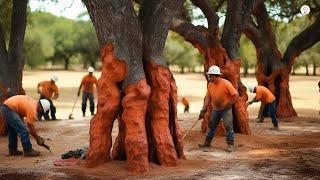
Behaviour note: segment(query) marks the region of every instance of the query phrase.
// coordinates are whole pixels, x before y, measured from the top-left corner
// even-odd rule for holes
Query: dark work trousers
[[[56,120],[56,115],[55,117],[56,111],[56,107],[54,105],[52,100],[50,99],[45,98],[44,96],[40,96],[40,99],[45,99],[49,101],[50,103],[50,110],[51,118],[52,120]],[[38,120],[41,120],[42,116],[44,116],[45,120],[50,120],[49,115],[49,111],[45,112],[41,111],[38,115]]]
[[[271,103],[269,103],[265,105],[265,107],[266,105],[265,110],[269,112],[269,116],[271,117],[272,122],[274,126],[274,127],[278,127],[278,121],[276,115],[276,100],[275,100]],[[263,122],[264,118],[264,114],[263,113],[260,119],[261,122]]]
[[[84,116],[85,114],[87,105],[87,101],[89,98],[90,106],[90,111],[92,116],[94,113],[95,108],[94,99],[93,93],[88,93],[83,91],[82,96],[82,111]]]
[[[20,137],[22,144],[24,150],[30,150],[32,147],[32,145],[30,141],[28,128],[27,127],[26,125],[18,114],[5,105],[1,105],[0,107],[0,111],[2,111],[8,132],[8,145],[9,149],[16,150],[18,146],[17,139],[17,134]]]
[[[216,128],[218,125],[222,117],[224,124],[224,126],[226,130],[226,138],[227,144],[229,144],[233,145],[234,143],[234,138],[233,123],[233,119],[232,108],[227,108],[229,109],[226,109],[218,111],[213,110],[212,112],[210,121],[211,121],[208,133],[206,137],[206,142],[211,142],[214,136]]]
[[[184,109],[184,113],[188,112],[189,114],[189,105],[186,105]]]

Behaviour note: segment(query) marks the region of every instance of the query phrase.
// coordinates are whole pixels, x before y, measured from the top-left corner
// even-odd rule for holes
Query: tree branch
[[[208,29],[209,33],[207,38],[208,46],[214,47],[215,46],[219,44],[220,44],[219,34],[219,17],[215,11],[213,11],[213,8],[208,1],[209,0],[191,0],[193,4],[201,9],[201,10],[204,14],[208,22]]]
[[[314,23],[299,34],[295,37],[292,40],[289,44],[282,59],[282,62],[287,65],[288,72],[291,72],[294,62],[295,58],[299,56],[304,50],[308,49],[318,42],[320,41],[320,18],[317,18]]]
[[[189,42],[194,46],[201,52],[199,53],[205,54],[207,43],[206,35],[208,34],[208,30],[206,27],[202,26],[195,26],[192,24],[182,19],[178,18],[174,18],[170,28],[171,30],[177,33],[181,36],[187,41]]]
[[[248,21],[245,28],[244,29],[244,34],[255,44],[257,40],[260,35],[261,32],[260,31],[256,25],[251,17],[248,20]]]

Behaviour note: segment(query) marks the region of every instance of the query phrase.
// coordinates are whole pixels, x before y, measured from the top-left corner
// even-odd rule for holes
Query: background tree
[[[247,98],[246,89],[241,82],[240,77],[240,69],[241,61],[238,55],[240,37],[242,29],[246,23],[247,20],[256,1],[227,1],[226,18],[221,39],[220,40],[219,23],[219,17],[217,12],[226,2],[226,1],[218,1],[217,3],[211,4],[212,1],[202,0],[192,0],[192,2],[195,6],[200,8],[204,15],[208,23],[208,28],[201,26],[196,26],[190,23],[190,14],[189,16],[183,6],[178,8],[181,10],[176,12],[174,20],[172,24],[171,29],[180,35],[198,49],[205,59],[204,67],[206,72],[211,65],[217,65],[222,69],[223,77],[230,81],[239,93],[240,96],[234,106],[233,109],[235,113],[234,120],[234,128],[235,132],[240,132],[244,134],[250,134],[250,131],[248,121],[248,114],[246,108],[246,104]],[[202,130],[206,131],[211,112],[212,107],[208,109],[202,124]]]
[[[239,56],[240,56],[242,61],[241,66],[243,69],[244,70],[243,75],[245,77],[247,76],[249,72],[247,71],[251,68],[255,68],[256,64],[256,53],[253,45],[247,37],[241,36],[240,43]]]
[[[244,32],[253,43],[257,51],[257,57],[258,61],[257,66],[257,80],[259,85],[263,85],[267,87],[275,94],[277,101],[277,113],[278,117],[289,117],[296,116],[297,114],[292,105],[291,96],[289,90],[289,73],[291,72],[294,60],[300,53],[314,45],[320,38],[319,28],[320,24],[319,19],[316,19],[312,25],[311,25],[295,37],[293,39],[288,45],[282,57],[276,42],[276,37],[273,29],[272,22],[266,7],[285,7],[287,2],[279,1],[275,1],[268,4],[263,3],[259,3],[255,8],[252,16],[247,27]],[[292,6],[290,10],[286,9],[282,9],[287,18],[290,20],[299,12],[300,6],[297,4],[291,4]],[[318,3],[316,0],[311,3]],[[309,4],[313,10],[313,5]],[[283,13],[279,13],[281,18]],[[311,14],[317,14],[316,12]]]
[[[0,5],[1,9],[0,16],[5,18],[0,18],[0,88],[0,102],[4,101],[8,97],[24,92],[22,88],[22,73],[24,65],[24,59],[23,50],[24,38],[27,21],[27,0],[15,0],[11,1],[1,0]],[[8,14],[11,14],[11,18],[8,16]],[[11,21],[7,19],[10,18]]]
[[[164,52],[167,63],[170,66],[174,65],[179,67],[180,69],[180,73],[184,73],[186,69],[187,68],[190,72],[190,70],[194,72],[194,68],[202,64],[203,58],[193,46],[185,42],[180,36],[175,33],[171,32],[172,33],[169,33],[168,39],[167,39]]]

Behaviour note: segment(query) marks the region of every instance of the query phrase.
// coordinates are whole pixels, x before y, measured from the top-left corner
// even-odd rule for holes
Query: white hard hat
[[[94,72],[94,68],[93,67],[89,67],[88,70],[89,73],[93,73]]]
[[[51,78],[52,81],[57,82],[58,81],[58,77],[56,75],[52,75]]]
[[[214,66],[211,66],[208,70],[207,74],[220,75],[221,73],[220,72],[220,68],[218,66],[212,65]]]
[[[49,110],[50,108],[50,102],[48,100],[44,99],[40,99],[40,103],[44,111],[45,112]]]
[[[249,86],[248,89],[249,92],[253,93],[255,88],[254,86]]]

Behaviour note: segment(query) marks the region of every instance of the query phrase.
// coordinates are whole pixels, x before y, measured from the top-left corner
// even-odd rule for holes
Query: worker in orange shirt
[[[273,125],[274,127],[270,129],[273,130],[279,130],[278,121],[276,115],[276,99],[275,97],[270,90],[263,86],[257,86],[253,87],[248,87],[250,93],[256,93],[256,95],[254,99],[247,104],[251,105],[254,101],[255,102],[261,101],[266,107],[266,109],[268,109],[270,117],[271,117]],[[264,118],[263,113],[260,118],[259,122],[263,123]]]
[[[187,97],[183,97],[182,100],[182,104],[186,107],[184,109],[184,113],[187,113],[185,112],[189,113],[189,109],[190,105],[189,100],[188,101]]]
[[[45,112],[49,110],[50,106],[50,102],[48,100],[42,99],[38,102],[31,98],[25,95],[17,95],[11,97],[4,101],[4,102],[0,107],[0,109],[3,115],[4,119],[8,132],[8,140],[9,156],[18,156],[24,154],[24,156],[35,157],[40,155],[40,152],[33,149],[29,136],[29,132],[36,140],[38,145],[44,145],[44,139],[39,136],[36,131],[34,124],[37,119],[37,114],[43,111]],[[23,152],[18,150],[17,135],[19,135],[22,143]],[[26,121],[24,123],[23,118],[26,117]]]
[[[83,117],[85,117],[86,109],[87,105],[87,101],[89,98],[90,105],[90,109],[91,115],[94,115],[95,106],[94,99],[94,86],[95,84],[97,88],[98,86],[98,82],[95,76],[93,75],[94,69],[93,67],[89,67],[88,70],[89,75],[84,76],[79,87],[78,94],[78,96],[80,96],[80,92],[82,88],[82,107]]]
[[[50,103],[50,109],[51,119],[53,120],[57,120],[56,117],[56,108],[54,105],[52,100],[54,100],[58,98],[59,96],[59,91],[57,86],[56,83],[58,81],[58,77],[54,75],[53,74],[50,81],[45,81],[38,83],[38,87],[37,88],[40,95],[40,99],[45,99],[49,101]],[[41,120],[42,116],[44,116],[45,120],[49,120],[49,111],[45,112],[43,112],[38,114],[38,120]]]
[[[211,115],[210,124],[210,128],[208,132],[204,143],[199,145],[199,147],[211,147],[211,142],[214,136],[216,128],[222,117],[226,131],[226,138],[228,146],[227,151],[231,152],[234,151],[234,140],[233,121],[232,106],[235,102],[238,97],[238,93],[231,83],[227,80],[220,78],[220,68],[217,66],[211,66],[207,73],[209,84],[208,82],[207,93],[205,97],[203,107],[201,111],[200,110],[199,120],[203,118],[205,114],[210,103],[213,108]]]

